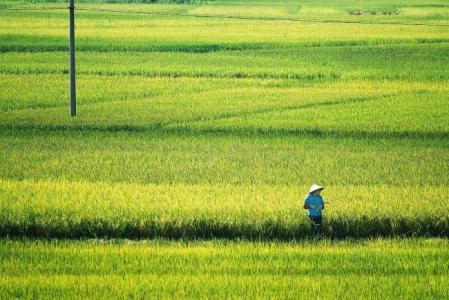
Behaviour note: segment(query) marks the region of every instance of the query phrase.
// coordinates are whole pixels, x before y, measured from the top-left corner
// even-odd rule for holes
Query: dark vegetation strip
[[[102,125],[89,124],[81,125],[61,124],[57,125],[49,124],[0,124],[0,131],[5,132],[41,132],[46,134],[55,133],[65,133],[69,132],[86,134],[91,133],[136,133],[151,134],[165,136],[169,135],[184,136],[202,136],[257,137],[275,138],[278,137],[311,137],[352,139],[350,138],[371,140],[374,139],[403,139],[426,140],[430,141],[435,140],[449,140],[449,132],[441,131],[429,131],[425,132],[409,130],[397,131],[392,130],[388,131],[381,131],[347,130],[308,128],[281,128],[277,129],[273,128],[198,128],[168,127],[160,121],[146,125],[132,125],[128,124]]]
[[[252,129],[244,128],[228,128],[224,129],[220,128],[216,129],[212,128],[196,129],[188,128],[175,128],[171,129],[162,129],[163,132],[172,132],[186,134],[190,133],[194,135],[199,133],[203,135],[214,135],[237,136],[264,136],[268,137],[285,136],[323,137],[346,138],[371,139],[386,139],[409,138],[426,140],[439,139],[449,139],[449,132],[437,131],[422,132],[409,130],[399,131],[376,131],[352,130],[317,129],[307,128],[284,128],[280,129],[266,128],[256,128]]]
[[[133,70],[129,71],[77,71],[77,74],[105,76],[133,76],[156,77],[179,78],[183,77],[186,78],[217,78],[240,79],[285,79],[308,80],[339,79],[341,75],[333,72],[325,73],[272,73],[258,72],[250,73],[241,71],[233,72],[202,72],[188,71],[184,72],[180,71],[155,71]],[[64,69],[60,70],[1,70],[0,74],[12,74],[16,75],[39,74],[68,74],[68,69]]]
[[[260,49],[269,48],[269,44],[258,43],[254,44],[250,43],[220,44],[210,44],[206,43],[200,44],[186,44],[182,43],[178,44],[175,42],[168,44],[147,43],[135,44],[124,44],[119,40],[81,37],[77,39],[76,51],[125,52],[132,52],[136,51],[143,52],[175,52],[198,53],[204,53],[222,51],[259,50]],[[31,52],[68,51],[67,39],[63,37],[53,36],[42,36],[38,38],[19,35],[2,35],[0,38],[1,43],[0,48],[0,52]]]
[[[243,218],[241,223],[237,222],[224,222],[212,217],[181,219],[159,222],[150,218],[145,220],[128,218],[122,220],[102,218],[101,215],[91,218],[80,219],[55,212],[59,217],[53,216],[51,223],[40,217],[38,212],[29,211],[25,220],[15,222],[11,220],[0,220],[0,237],[60,238],[121,238],[138,239],[157,238],[180,239],[217,239],[280,240],[292,240],[310,237],[309,224],[300,220],[296,222],[285,222],[274,219],[268,219],[257,223],[246,222]],[[395,215],[390,217],[365,216],[349,218],[327,218],[323,230],[323,235],[329,238],[342,239],[349,238],[392,237],[398,236],[411,237],[449,237],[449,219],[442,217],[428,216],[409,218]]]
[[[130,52],[134,51],[145,52],[174,52],[197,53],[203,53],[223,51],[234,51],[274,49],[287,49],[292,50],[299,47],[338,47],[361,46],[390,45],[405,45],[434,44],[449,43],[449,39],[443,38],[432,38],[428,39],[422,38],[411,40],[397,39],[399,40],[350,40],[346,41],[342,40],[328,41],[306,41],[294,43],[285,43],[283,44],[266,42],[244,43],[234,43],[230,42],[216,43],[181,43],[171,42],[166,44],[157,42],[151,43],[126,43],[125,45],[121,39],[109,39],[89,37],[77,37],[77,51],[122,52]],[[5,34],[0,36],[0,52],[43,52],[68,51],[67,37],[46,35],[42,36],[33,36],[14,34]]]
[[[68,7],[62,7],[60,6],[56,7],[47,6],[43,7],[0,7],[0,11],[44,11],[63,10],[68,10]]]

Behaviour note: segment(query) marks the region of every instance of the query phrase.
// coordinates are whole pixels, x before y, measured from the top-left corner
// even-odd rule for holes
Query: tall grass
[[[303,196],[307,186],[293,187],[209,185],[153,185],[86,183],[79,183],[72,181],[43,181],[32,182],[1,181],[2,196],[0,220],[0,236],[63,237],[67,238],[100,237],[153,238],[157,237],[194,239],[198,238],[294,239],[310,236],[309,224],[302,208]],[[449,236],[449,207],[444,199],[448,189],[444,187],[399,187],[377,186],[347,186],[330,186],[326,196],[330,203],[326,212],[323,235],[335,238],[406,235],[411,236]]]
[[[94,182],[114,182],[148,184],[218,184],[291,186],[306,185],[315,180],[323,184],[348,185],[439,186],[448,185],[448,164],[448,141],[418,138],[381,138],[371,137],[361,138],[281,136],[250,134],[244,132],[235,135],[210,133],[200,134],[196,132],[166,132],[157,130],[140,132],[127,131],[115,132],[90,129],[50,131],[37,128],[31,131],[11,130],[2,132],[0,153],[3,159],[0,169],[3,178],[10,180],[55,180],[59,179]],[[407,195],[397,193],[396,198],[406,201]]]
[[[441,2],[400,2],[377,1],[364,4],[348,1],[337,4],[319,2],[289,3],[217,2],[202,5],[136,4],[126,8],[154,14],[130,14],[83,11],[77,13],[78,86],[79,116],[68,118],[67,63],[67,11],[1,11],[0,28],[0,134],[1,226],[3,235],[24,235],[78,237],[85,236],[270,238],[291,239],[306,236],[308,226],[300,203],[308,184],[317,181],[329,187],[329,197],[337,199],[326,215],[325,234],[331,237],[393,235],[424,235],[447,236],[447,207],[444,200],[448,183],[448,50],[449,30],[444,24],[448,8]],[[388,11],[393,6],[398,15],[349,15],[348,10]],[[104,5],[83,3],[84,8],[124,9],[120,4]],[[256,20],[258,17],[298,18],[308,22]],[[254,19],[220,18],[224,15]],[[49,8],[44,4],[35,4],[33,8]]]
[[[136,243],[127,241],[42,241],[26,240],[20,241],[0,240],[0,295],[6,298],[31,298],[37,296],[48,298],[126,298],[130,297],[147,298],[241,298],[260,298],[271,297],[292,298],[315,297],[351,299],[358,297],[373,299],[381,297],[444,299],[448,292],[448,265],[449,257],[447,240],[376,240],[357,243],[324,241],[319,243],[307,242],[288,244],[283,243],[211,242],[189,242],[145,241]]]

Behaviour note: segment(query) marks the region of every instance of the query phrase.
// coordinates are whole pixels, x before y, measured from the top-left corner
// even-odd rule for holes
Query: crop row
[[[30,179],[35,180],[58,179],[94,182],[109,182],[169,184],[208,184],[267,185],[286,186],[307,185],[314,181],[324,184],[341,185],[448,186],[448,139],[392,138],[365,137],[361,138],[283,136],[200,134],[196,132],[163,132],[156,129],[143,132],[122,131],[118,132],[92,130],[79,128],[79,130],[14,130],[3,131],[0,139],[1,175],[3,179],[16,180]],[[400,199],[407,201],[407,195],[396,195]]]
[[[446,137],[449,127],[447,115],[447,91],[444,83],[409,82],[397,81],[354,81],[314,82],[303,84],[293,81],[244,79],[208,80],[188,78],[173,79],[169,78],[115,77],[90,76],[79,79],[79,117],[74,121],[67,117],[67,78],[54,75],[0,75],[0,81],[5,83],[6,88],[0,93],[4,100],[0,106],[5,111],[0,113],[3,128],[59,128],[111,130],[127,129],[148,131],[157,128],[186,131],[256,132],[281,135],[310,135],[314,134],[367,137],[371,135],[388,136]],[[21,89],[24,93],[14,93]],[[39,85],[33,84],[38,79]]]
[[[448,79],[448,42],[437,44],[408,44],[353,47],[349,46],[333,47],[296,47],[286,48],[232,51],[224,51],[204,53],[162,52],[80,52],[77,56],[78,74],[105,75],[114,76],[125,75],[187,77],[234,77],[238,78],[253,77],[259,78],[330,79],[340,78],[347,79],[384,79],[435,80]],[[1,55],[3,62],[0,72],[14,74],[44,74],[52,73],[61,74],[68,73],[67,52],[30,53],[26,52],[8,52]]]
[[[0,204],[0,236],[60,237],[73,238],[85,237],[166,238],[219,238],[274,239],[285,240],[306,237],[310,235],[308,222],[302,207],[306,186],[294,187],[207,185],[152,185],[89,183],[66,181],[1,181],[2,197]],[[447,187],[329,186],[326,198],[330,200],[326,211],[323,232],[325,236],[337,238],[404,235],[413,236],[449,236],[449,207],[445,199]]]
[[[5,298],[21,297],[31,298],[37,295],[48,298],[127,298],[131,296],[142,298],[209,298],[213,297],[228,298],[260,298],[271,297],[292,298],[315,297],[350,299],[361,297],[365,299],[392,298],[421,298],[444,299],[449,292],[449,257],[447,240],[375,240],[362,243],[330,242],[290,244],[233,242],[197,242],[185,243],[161,241],[142,242],[62,241],[0,240],[0,295]]]
[[[342,101],[337,105],[321,105],[317,103],[309,107],[302,107],[273,111],[249,114],[242,117],[238,116],[231,116],[227,118],[186,123],[185,127],[191,129],[202,129],[220,131],[231,131],[236,130],[266,132],[274,131],[280,134],[291,132],[316,132],[317,134],[329,132],[338,134],[339,132],[353,135],[411,136],[425,136],[437,138],[449,138],[449,98],[447,93],[416,93],[381,97],[354,99],[350,101]]]
[[[376,43],[380,40],[407,40],[412,42],[419,40],[448,40],[447,26],[427,26],[342,23],[310,23],[228,19],[141,15],[131,14],[97,13],[79,11],[77,15],[77,42],[81,49],[94,50],[96,45],[99,50],[111,49],[120,50],[120,47],[137,50],[148,50],[162,48],[171,48],[176,51],[177,47],[189,49],[182,44],[194,46],[198,45],[212,45],[212,51],[215,44],[228,45],[236,44],[238,49],[239,45],[258,44],[318,44],[322,43],[340,45],[345,42]],[[66,47],[67,43],[63,41],[67,34],[67,11],[46,12],[38,11],[31,12],[17,11],[3,11],[4,16],[0,21],[0,34],[3,38],[2,44],[5,50],[41,50],[49,49],[64,50],[61,46]],[[194,36],[195,43],[191,44]],[[439,19],[444,22],[444,17]],[[220,46],[223,50],[227,47]],[[406,16],[403,21],[407,22]]]

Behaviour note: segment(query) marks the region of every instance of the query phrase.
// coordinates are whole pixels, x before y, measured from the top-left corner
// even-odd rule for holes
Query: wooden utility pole
[[[70,0],[69,9],[70,17],[69,15],[70,21],[69,35],[70,61],[70,114],[72,117],[76,116],[76,96],[75,73],[75,35],[74,8],[75,10],[74,4],[74,0]]]

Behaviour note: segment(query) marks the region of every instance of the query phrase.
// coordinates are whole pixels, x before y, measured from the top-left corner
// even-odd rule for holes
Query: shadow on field
[[[31,124],[15,125],[6,124],[0,125],[0,128],[4,135],[13,134],[18,131],[27,132],[35,134],[64,133],[68,132],[88,134],[89,133],[141,133],[153,136],[192,136],[243,137],[265,137],[269,138],[284,137],[304,137],[368,139],[399,139],[397,138],[424,140],[449,139],[449,132],[437,131],[419,132],[421,131],[379,131],[349,130],[316,129],[302,128],[215,128],[190,128],[174,127],[170,128],[163,124],[159,123],[154,123],[145,126],[127,125],[40,125]]]
[[[287,43],[281,44],[273,42],[233,42],[187,43],[161,42],[151,43],[136,40],[92,37],[82,37],[77,37],[77,51],[96,51],[107,52],[111,51],[130,52],[136,51],[141,52],[173,52],[196,53],[205,53],[223,51],[267,50],[294,49],[299,49],[305,47],[349,47],[385,45],[435,44],[448,43],[449,39],[445,38],[417,38],[413,40],[407,39],[381,40],[364,39],[356,40],[347,40],[299,41],[292,43]],[[19,34],[5,34],[0,36],[0,53],[11,52],[42,52],[69,51],[66,38],[62,37],[49,35],[41,36],[34,36]]]
[[[121,238],[138,239],[157,238],[180,239],[215,239],[274,240],[290,240],[310,238],[309,224],[302,220],[288,223],[269,219],[259,223],[245,223],[245,221],[234,223],[219,222],[213,219],[189,219],[160,222],[153,220],[113,220],[115,221],[100,218],[73,220],[56,220],[52,223],[42,223],[36,218],[27,218],[26,222],[0,222],[0,236],[19,237],[68,238]],[[449,237],[449,223],[447,219],[433,218],[380,218],[363,216],[350,219],[332,218],[326,220],[323,229],[322,237],[336,239],[384,237]]]

